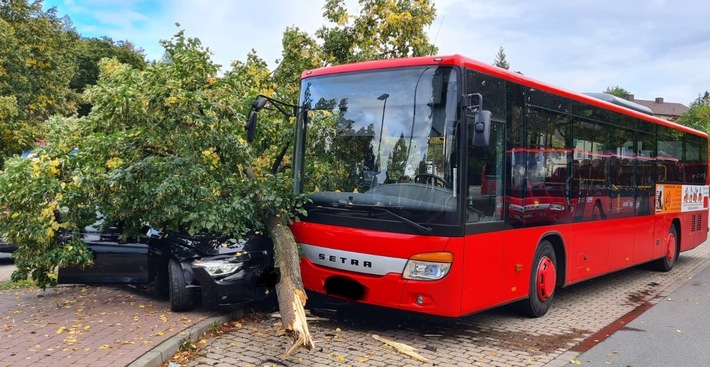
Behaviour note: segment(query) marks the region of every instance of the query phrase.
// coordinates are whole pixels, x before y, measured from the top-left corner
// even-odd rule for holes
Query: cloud
[[[214,52],[216,61],[227,68],[233,60],[245,60],[248,52],[252,49],[271,66],[275,66],[275,61],[281,57],[281,40],[286,27],[296,27],[312,35],[323,24],[322,13],[322,5],[316,6],[299,2],[288,2],[268,0],[252,2],[236,2],[229,0],[204,1],[196,0],[181,0],[172,2],[169,13],[166,17],[173,21],[178,21],[189,36],[197,37]]]
[[[508,0],[434,0],[439,16],[429,29],[430,39],[436,42],[441,54],[459,53],[491,64],[499,47],[503,46],[512,69],[551,84],[582,92],[600,92],[611,86],[620,86],[635,94],[640,100],[664,96],[665,100],[687,104],[710,87],[710,31],[707,26],[710,9],[702,0],[671,1],[667,0],[598,0],[594,2],[543,0],[527,2]],[[214,54],[213,60],[227,69],[233,60],[244,60],[251,48],[272,67],[281,56],[281,38],[286,27],[295,26],[313,36],[316,29],[323,25],[322,10],[325,1],[307,1],[303,2],[271,0],[251,1],[214,0],[122,0],[45,0],[45,6],[58,5],[60,15],[69,14],[80,33],[86,36],[108,36],[115,40],[127,40],[144,49],[149,59],[160,59],[163,52],[158,40],[170,39],[179,29],[184,29],[187,36],[199,38]],[[360,10],[357,0],[346,0],[350,13]]]
[[[703,60],[707,63],[710,59],[710,35],[706,25],[710,9],[700,0],[691,0],[680,3],[660,0],[652,1],[633,0],[629,1],[600,0],[593,3],[545,0],[530,2],[520,2],[509,0],[447,0],[436,2],[443,22],[437,43],[442,53],[460,53],[487,62],[492,62],[499,47],[504,47],[511,69],[520,71],[531,77],[570,89],[583,92],[600,92],[610,86],[618,85],[628,90],[641,99],[651,99],[662,96],[667,100],[687,104],[701,92],[710,88],[710,68],[701,66]]]

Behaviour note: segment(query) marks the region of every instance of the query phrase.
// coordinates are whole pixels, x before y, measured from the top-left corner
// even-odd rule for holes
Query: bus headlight
[[[438,280],[444,278],[449,272],[453,259],[453,254],[446,252],[435,252],[433,253],[428,253],[418,254],[410,258],[405,266],[403,273],[403,279],[420,280]]]
[[[237,271],[240,267],[242,263],[233,263],[226,261],[214,260],[216,261],[208,261],[197,263],[192,266],[204,268],[208,273],[212,277],[217,279],[225,277]]]

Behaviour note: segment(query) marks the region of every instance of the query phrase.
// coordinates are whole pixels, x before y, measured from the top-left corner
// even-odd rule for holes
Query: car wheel
[[[194,293],[192,289],[187,287],[187,286],[180,263],[174,259],[170,259],[168,264],[169,286],[169,293],[170,309],[175,312],[186,311],[191,309],[194,305]]]

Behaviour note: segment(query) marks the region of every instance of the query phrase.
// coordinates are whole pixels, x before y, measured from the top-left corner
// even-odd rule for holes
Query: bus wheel
[[[677,231],[674,225],[671,225],[668,235],[665,242],[665,255],[661,258],[653,262],[653,266],[656,270],[664,272],[670,271],[673,267],[679,255],[679,251]]]
[[[555,253],[551,243],[545,239],[539,245],[535,253],[530,279],[530,284],[529,297],[521,303],[523,313],[531,317],[539,317],[544,315],[549,309],[553,300],[556,283],[557,274]]]

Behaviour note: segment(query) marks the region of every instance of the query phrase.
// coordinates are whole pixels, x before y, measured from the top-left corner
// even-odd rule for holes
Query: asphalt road
[[[708,325],[708,316],[710,312],[710,266],[696,275],[682,286],[668,295],[647,311],[608,338],[577,358],[578,363],[568,365],[599,366],[643,366],[647,367],[684,366],[707,366],[710,359],[710,329]]]

